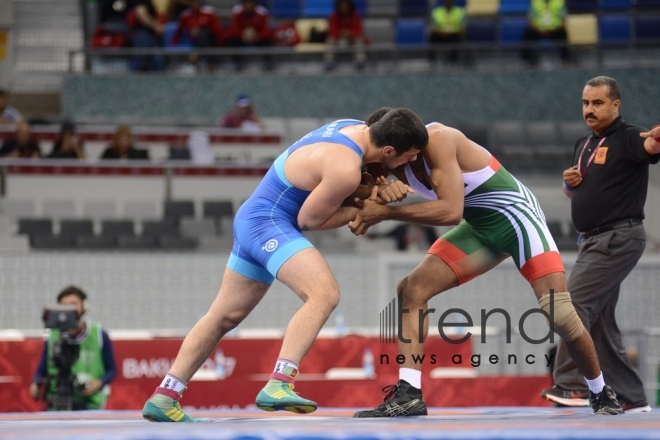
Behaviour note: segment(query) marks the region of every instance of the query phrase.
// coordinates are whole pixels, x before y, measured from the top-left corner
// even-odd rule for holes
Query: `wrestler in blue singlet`
[[[345,145],[362,157],[364,153],[357,144],[339,131],[342,127],[365,124],[361,121],[348,119],[333,122],[307,134],[282,153],[275,161],[254,192],[239,209],[234,219],[234,243],[227,267],[246,277],[269,284],[273,282],[280,267],[292,256],[302,250],[313,246],[302,234],[297,219],[300,209],[311,192],[294,187],[285,176],[284,165],[288,157],[301,147],[320,142]]]

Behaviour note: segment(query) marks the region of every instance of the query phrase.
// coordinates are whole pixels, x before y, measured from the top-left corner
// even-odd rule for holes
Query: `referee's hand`
[[[582,175],[575,167],[571,167],[563,172],[563,179],[566,183],[570,187],[574,188],[580,185],[582,181]]]

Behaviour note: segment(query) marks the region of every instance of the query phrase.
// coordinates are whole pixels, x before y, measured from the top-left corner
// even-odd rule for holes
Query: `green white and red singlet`
[[[460,285],[491,269],[510,255],[523,276],[531,283],[538,278],[552,273],[565,271],[558,249],[546,225],[545,218],[538,201],[531,191],[512,175],[492,156],[489,165],[478,171],[463,173],[464,187],[464,203],[463,222],[445,234],[432,245],[428,252],[439,257],[452,268]],[[430,190],[415,177],[409,165],[405,165],[406,180],[416,193],[429,200],[437,200],[436,192]],[[426,174],[430,176],[430,170],[425,161]]]

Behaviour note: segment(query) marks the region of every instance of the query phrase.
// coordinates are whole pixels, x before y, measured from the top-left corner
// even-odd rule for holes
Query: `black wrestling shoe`
[[[404,380],[399,380],[397,384],[384,387],[382,391],[387,394],[384,398],[384,403],[378,406],[373,410],[359,411],[352,416],[356,418],[387,417],[414,416],[418,416],[427,415],[427,408],[423,400],[422,394],[421,390],[414,387]]]
[[[541,392],[541,397],[549,401],[555,402],[557,404],[562,406],[579,407],[589,407],[588,392],[569,391],[555,385],[553,388],[546,389]]]
[[[605,386],[601,392],[597,394],[590,392],[589,397],[590,402],[595,414],[606,415],[613,415],[624,414],[624,412],[616,397],[616,394],[610,386]]]

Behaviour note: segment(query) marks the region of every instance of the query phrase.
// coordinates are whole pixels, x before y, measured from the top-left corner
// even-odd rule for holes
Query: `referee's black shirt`
[[[581,184],[573,190],[571,201],[572,220],[577,230],[583,232],[619,221],[634,218],[643,220],[648,183],[648,165],[657,163],[660,159],[660,154],[650,156],[643,147],[645,139],[638,134],[648,130],[627,123],[619,116],[599,137],[591,131],[579,138],[574,147],[573,165],[577,165],[583,176]]]

